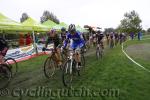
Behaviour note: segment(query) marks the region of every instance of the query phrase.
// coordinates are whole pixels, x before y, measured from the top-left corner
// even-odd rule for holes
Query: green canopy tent
[[[3,31],[20,31],[31,30],[31,28],[29,27],[24,26],[21,24],[13,20],[12,20],[9,18],[0,13],[0,30]]]
[[[37,22],[33,19],[30,17],[22,23],[22,25],[27,26],[32,28],[32,31],[36,31],[45,32],[49,30],[49,28],[48,27]]]
[[[57,25],[56,23],[50,20],[48,20],[43,23],[41,24],[44,25],[51,29],[52,28]]]
[[[50,29],[48,27],[41,24],[37,22],[33,19],[30,17],[22,23],[22,25],[27,26],[32,28],[32,32],[33,38],[34,43],[33,43],[36,53],[37,54],[38,54],[37,47],[35,41],[35,36],[34,32],[36,31],[41,32],[46,32]]]
[[[54,29],[61,30],[62,27],[66,28],[67,30],[68,26],[68,25],[63,22],[59,23],[61,24],[56,25],[53,27]]]

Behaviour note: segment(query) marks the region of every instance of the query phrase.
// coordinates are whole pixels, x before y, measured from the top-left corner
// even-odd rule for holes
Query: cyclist
[[[115,40],[115,45],[119,44],[118,43],[119,37],[118,33],[116,33],[114,34]]]
[[[114,34],[115,33],[111,32],[109,37],[110,39],[110,48],[113,48],[114,46]]]
[[[60,43],[58,34],[57,34],[55,29],[51,29],[48,33],[47,32],[48,38],[46,42],[45,46],[46,47],[42,50],[44,51],[45,48],[46,48],[47,48],[48,44],[50,43],[54,43],[54,50],[56,53],[55,52],[56,60],[58,61],[55,61],[59,64],[57,65],[60,66],[62,65],[61,54],[60,47]]]
[[[108,33],[104,34],[106,35],[107,43],[108,46],[109,44],[109,34]]]
[[[95,48],[96,44],[96,33],[93,29],[93,45]]]
[[[64,45],[64,47],[65,49],[67,45],[69,40],[71,40],[70,47],[72,50],[81,49],[82,49],[83,46],[84,48],[84,43],[85,45],[83,37],[81,33],[76,31],[76,28],[74,24],[70,24],[68,28],[67,38],[66,39]],[[82,67],[81,66],[81,58],[80,60],[81,56],[79,52],[78,55],[75,55],[75,60],[77,61],[78,65],[77,69],[78,68]]]
[[[61,37],[61,42],[63,43],[66,38],[66,28],[62,27],[61,30],[61,35],[60,33]]]
[[[103,47],[101,48],[104,49],[103,41],[102,40],[104,36],[102,32],[101,31],[97,31],[96,37],[97,43],[98,44]]]
[[[6,40],[0,37],[0,64],[3,64],[4,62],[4,58],[7,52],[9,47],[8,48],[8,43],[5,41]]]
[[[121,32],[119,36],[120,44],[121,45],[123,41],[123,34]]]

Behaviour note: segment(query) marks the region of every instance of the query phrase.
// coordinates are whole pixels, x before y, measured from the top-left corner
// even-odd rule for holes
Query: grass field
[[[73,84],[72,88],[70,89],[63,86],[61,78],[61,71],[57,71],[57,74],[51,79],[46,79],[45,77],[42,69],[44,61],[45,60],[47,56],[41,56],[27,61],[21,62],[19,64],[19,71],[17,75],[13,78],[8,88],[9,90],[9,95],[0,97],[0,100],[148,100],[150,95],[150,74],[139,67],[126,58],[126,56],[122,53],[120,44],[118,46],[112,49],[107,48],[105,49],[105,53],[103,59],[99,60],[96,60],[95,54],[96,53],[91,50],[87,56],[86,57],[86,67],[84,72],[79,76],[74,77]],[[30,95],[26,96],[30,90],[36,89],[38,87],[46,87],[49,89],[56,90],[54,91],[62,90],[70,91],[69,90],[73,91],[73,97],[70,93],[68,95],[66,91],[65,94],[57,94],[54,92],[54,94],[50,96],[33,96],[34,93],[30,93]],[[141,43],[148,43],[149,41],[150,40],[146,40],[142,41],[130,41],[126,43],[125,42],[125,47],[136,44]],[[83,93],[83,90],[86,91],[86,96],[82,94],[83,95],[80,94],[81,90]],[[142,61],[140,61],[144,64],[149,64],[150,66],[150,62]],[[114,90],[116,94],[111,94],[113,89]],[[29,91],[24,91],[27,90],[30,89]]]

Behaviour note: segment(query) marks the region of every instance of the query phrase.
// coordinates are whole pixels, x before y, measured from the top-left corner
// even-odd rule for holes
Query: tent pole
[[[38,56],[37,44],[36,46],[35,37],[35,33],[33,29],[32,33],[33,37],[33,46],[36,53]]]

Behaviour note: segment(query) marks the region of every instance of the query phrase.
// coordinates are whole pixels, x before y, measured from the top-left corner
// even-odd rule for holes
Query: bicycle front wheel
[[[72,71],[73,71],[71,67],[71,63],[73,63],[69,60],[65,62],[63,67],[62,74],[62,81],[64,85],[64,86],[69,87],[71,86],[71,84],[73,76]]]
[[[12,76],[15,76],[18,71],[18,66],[16,60],[12,58],[7,58],[6,60],[5,58],[5,63],[7,63],[11,70],[12,74]]]
[[[44,67],[44,74],[47,78],[51,78],[55,73],[56,67],[56,62],[55,62],[53,58],[52,60],[52,57],[53,56],[49,57],[45,60]]]
[[[6,88],[11,80],[12,76],[12,73],[8,65],[4,64],[0,64],[0,89],[2,89]]]
[[[96,58],[99,59],[100,57],[100,51],[99,46],[96,50]]]

